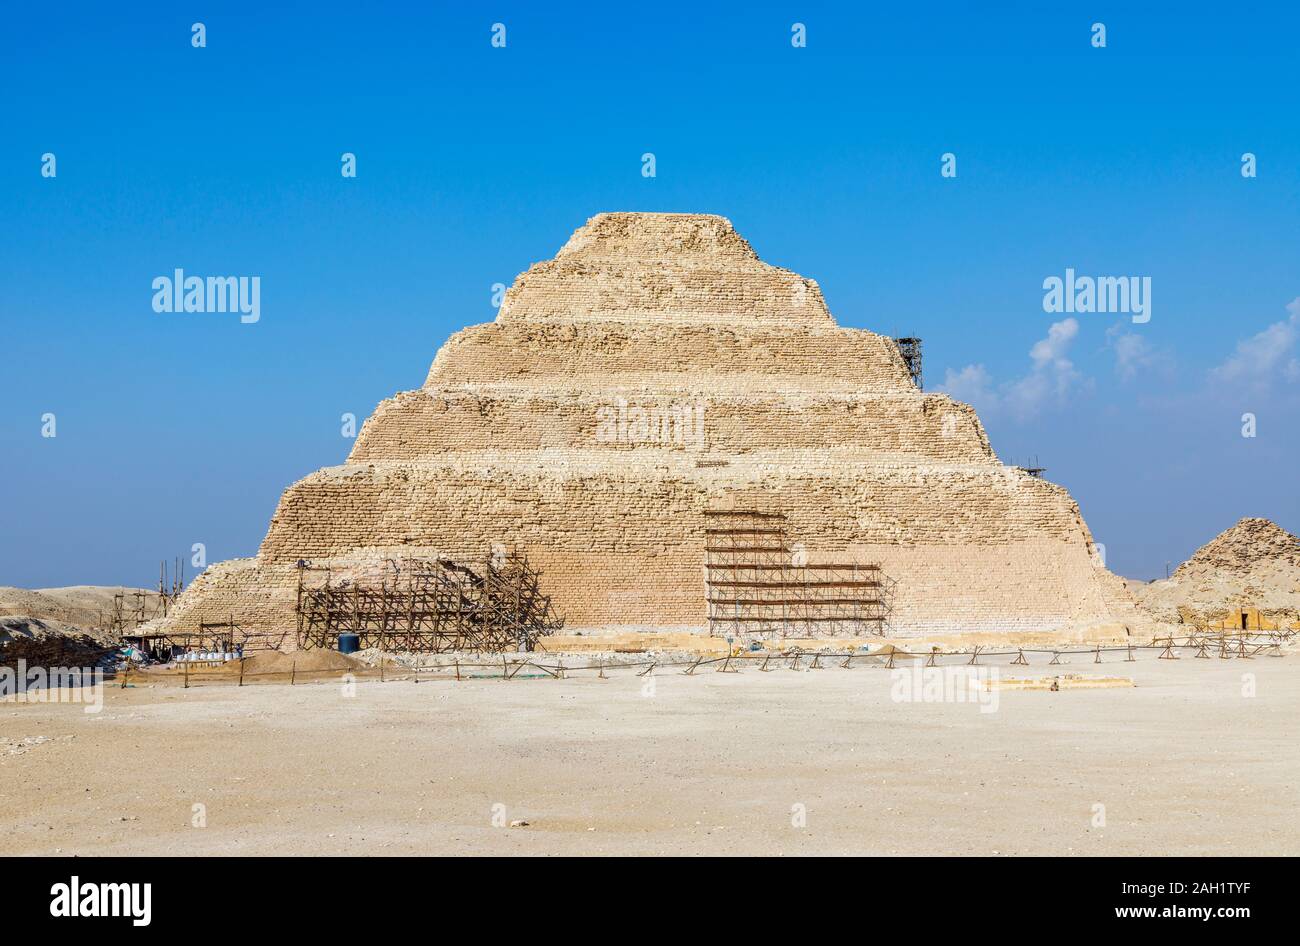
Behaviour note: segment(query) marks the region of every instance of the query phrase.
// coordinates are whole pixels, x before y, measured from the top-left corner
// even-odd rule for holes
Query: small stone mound
[[[1268,519],[1260,518],[1243,518],[1236,524],[1199,549],[1191,558],[1177,569],[1174,577],[1183,577],[1209,569],[1217,572],[1232,571],[1245,571],[1262,562],[1278,562],[1300,567],[1300,540]]]
[[[1256,609],[1269,621],[1285,627],[1300,619],[1300,540],[1266,518],[1244,518],[1199,549],[1166,580],[1130,586],[1143,607],[1162,621],[1191,624],[1214,622],[1243,609]]]

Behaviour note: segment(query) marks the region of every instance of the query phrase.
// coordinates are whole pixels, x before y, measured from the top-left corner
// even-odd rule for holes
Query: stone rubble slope
[[[1161,621],[1192,623],[1214,621],[1240,609],[1257,608],[1268,617],[1287,623],[1300,619],[1300,540],[1268,519],[1244,518],[1202,547],[1167,579],[1144,585],[1132,583],[1133,590],[1142,606]]]

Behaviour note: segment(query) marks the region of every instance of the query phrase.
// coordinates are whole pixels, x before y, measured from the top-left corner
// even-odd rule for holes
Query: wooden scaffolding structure
[[[878,564],[848,561],[812,564],[802,563],[787,541],[784,514],[746,510],[711,510],[705,512],[706,600],[710,636],[737,637],[840,637],[883,636],[887,630],[893,586]]]
[[[161,561],[157,593],[153,594],[143,591],[129,592],[120,592],[114,593],[109,612],[98,611],[95,625],[117,636],[129,635],[134,629],[152,620],[167,616],[184,589],[183,560],[177,556],[171,576],[167,574],[167,562]]]
[[[101,620],[99,624],[111,633],[119,636],[155,617],[153,609],[148,606],[148,595],[144,592],[131,592],[132,600],[128,603],[126,593],[118,592],[113,595],[112,604],[106,620]]]
[[[564,620],[553,612],[550,597],[540,593],[540,572],[530,566],[525,555],[492,555],[482,562],[466,564],[449,560],[387,559],[379,576],[333,579],[329,568],[314,568],[300,561],[297,600],[299,648],[337,648],[340,633],[358,634],[361,648],[430,653],[454,651],[533,651],[538,638],[561,629]]]
[[[922,355],[922,340],[917,337],[901,337],[895,339],[910,375],[918,390],[923,390]]]

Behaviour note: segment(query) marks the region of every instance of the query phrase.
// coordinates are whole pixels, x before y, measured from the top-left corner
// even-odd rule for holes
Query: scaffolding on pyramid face
[[[161,561],[157,593],[142,590],[114,592],[109,611],[93,611],[83,608],[79,609],[65,608],[65,619],[70,623],[79,623],[78,613],[94,615],[93,624],[116,636],[122,636],[133,631],[141,625],[161,617],[166,618],[184,589],[184,567],[182,558],[175,557],[174,568],[169,576],[166,561]]]
[[[885,576],[878,564],[852,561],[806,564],[787,540],[784,514],[751,510],[707,510],[705,534],[705,589],[710,636],[753,638],[799,638],[884,636],[889,626],[894,582]]]
[[[900,337],[895,340],[912,379],[918,390],[923,390],[922,353],[922,340],[917,337]]]
[[[331,570],[300,563],[297,604],[299,648],[337,648],[340,633],[358,634],[360,647],[394,651],[433,653],[456,651],[503,652],[533,650],[539,638],[561,629],[564,621],[553,610],[550,597],[540,592],[540,572],[530,566],[525,555],[494,554],[481,561],[468,564],[445,559],[386,559],[380,571],[334,580]],[[308,576],[324,572],[323,582]]]

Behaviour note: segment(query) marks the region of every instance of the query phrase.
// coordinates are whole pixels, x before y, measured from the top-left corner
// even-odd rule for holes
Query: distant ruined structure
[[[1121,581],[1103,568],[1077,505],[1061,487],[999,462],[972,408],[919,387],[919,340],[908,340],[910,366],[894,339],[836,325],[815,281],[764,263],[724,217],[692,214],[606,213],[577,230],[556,256],[517,277],[494,322],[460,330],[437,352],[425,385],[382,402],[365,424],[346,463],[311,474],[285,490],[257,557],[215,564],[193,582],[164,622],[177,629],[228,620],[248,634],[293,642],[300,559],[342,581],[389,559],[480,561],[495,551],[526,556],[567,629],[691,629],[706,633],[705,546],[710,511],[736,509],[780,514],[808,564],[868,561],[889,578],[891,635],[1077,629],[1142,621]]]
[[[1196,551],[1190,559],[1180,565],[1170,578],[1136,586],[1136,593],[1141,605],[1158,619],[1170,623],[1209,623],[1232,629],[1300,627],[1300,540],[1266,518],[1243,518]]]

